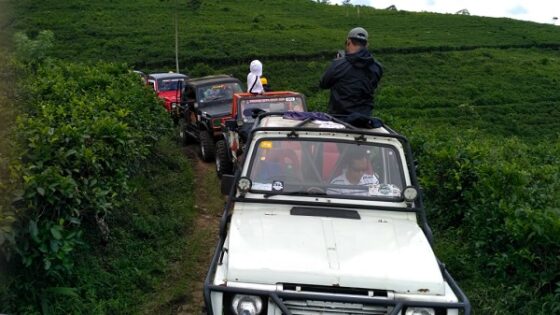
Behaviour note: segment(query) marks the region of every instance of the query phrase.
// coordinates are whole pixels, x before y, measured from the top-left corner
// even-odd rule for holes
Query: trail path
[[[177,314],[183,315],[200,314],[204,304],[202,293],[203,291],[203,283],[218,239],[219,225],[225,198],[220,194],[219,187],[219,181],[216,175],[213,163],[208,163],[202,162],[198,156],[198,145],[191,145],[185,148],[186,155],[192,162],[194,178],[195,196],[195,208],[197,212],[194,222],[195,226],[190,244],[199,248],[192,248],[188,251],[193,254],[190,258],[190,264],[186,281],[188,281],[187,299],[183,304],[177,307]]]
[[[140,313],[147,314],[201,315],[204,306],[203,293],[203,284],[218,238],[219,226],[225,199],[220,192],[219,180],[216,175],[213,163],[205,163],[200,160],[198,152],[199,148],[197,144],[192,144],[184,148],[184,152],[192,167],[195,210],[192,227],[188,227],[189,232],[185,237],[185,245],[176,261],[171,264],[162,283],[157,289],[156,295],[142,306]]]
[[[191,280],[189,286],[189,294],[191,297],[191,303],[185,304],[180,307],[178,314],[184,315],[191,314],[199,314],[204,304],[202,293],[204,279],[213,254],[218,237],[220,217],[223,209],[223,203],[225,199],[219,192],[219,183],[214,168],[214,164],[202,162],[198,156],[198,145],[191,145],[185,150],[187,155],[193,162],[193,168],[195,188],[195,206],[197,213],[195,224],[194,240],[198,245],[203,247],[196,260],[196,264],[193,268]]]

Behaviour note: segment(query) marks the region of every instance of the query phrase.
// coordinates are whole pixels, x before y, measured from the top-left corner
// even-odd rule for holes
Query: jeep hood
[[[386,217],[376,217],[374,211],[363,214],[360,219],[291,215],[289,207],[284,209],[266,210],[278,206],[267,204],[252,204],[248,206],[235,208],[230,227],[227,275],[225,280],[238,282],[268,284],[289,283],[376,289],[407,293],[444,294],[444,282],[434,254],[426,238],[416,222],[404,219],[394,219]]]
[[[202,106],[200,106],[200,111],[204,112],[210,116],[215,117],[223,116],[231,113],[232,102],[232,98],[227,100],[219,101],[207,103]]]

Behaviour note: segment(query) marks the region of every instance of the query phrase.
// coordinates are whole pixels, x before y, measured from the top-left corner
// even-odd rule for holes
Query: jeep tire
[[[233,164],[228,154],[227,149],[228,149],[225,140],[219,140],[216,144],[215,163],[216,161],[216,172],[219,178],[221,178],[223,174],[233,174]]]
[[[214,141],[211,134],[209,132],[205,130],[201,130],[200,133],[200,154],[203,161],[208,162],[212,161],[214,158],[215,148]]]

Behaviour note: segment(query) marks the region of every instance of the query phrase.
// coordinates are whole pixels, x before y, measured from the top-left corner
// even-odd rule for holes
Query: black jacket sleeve
[[[342,60],[334,60],[329,67],[325,72],[321,78],[319,83],[319,87],[323,89],[327,89],[331,88],[336,81],[337,79],[337,75],[339,72],[338,66]]]

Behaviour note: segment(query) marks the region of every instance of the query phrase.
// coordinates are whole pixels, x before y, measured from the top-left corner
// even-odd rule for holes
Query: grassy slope
[[[7,1],[0,1],[0,80],[3,82],[0,86],[0,192],[1,192],[7,183],[8,175],[7,167],[10,148],[10,128],[14,125],[16,112],[12,104],[13,98],[15,97],[14,88],[15,79],[13,71],[10,67],[10,58],[9,54],[12,46],[10,37],[11,31],[10,26],[11,22],[10,17],[10,8]],[[0,214],[3,203],[0,201]],[[5,195],[0,193],[0,196]]]
[[[559,85],[560,57],[557,50],[547,49],[490,49],[486,48],[469,51],[427,52],[412,54],[379,54],[378,58],[384,63],[385,74],[378,91],[375,114],[393,123],[414,118],[415,124],[446,126],[452,125],[464,128],[476,127],[501,136],[517,136],[539,141],[555,135],[560,129],[560,112],[558,108],[560,97]],[[328,91],[320,91],[317,86],[318,79],[328,64],[328,60],[320,59],[311,61],[293,62],[265,62],[264,70],[274,89],[293,89],[305,92],[312,109],[323,110],[328,102]],[[223,71],[241,77],[245,74],[247,65],[225,67]]]
[[[318,53],[332,53],[341,43],[347,30],[358,23],[370,31],[376,49],[406,49],[423,47],[508,46],[552,43],[559,44],[558,30],[554,26],[510,20],[425,13],[418,14],[361,8],[359,15],[356,9],[349,9],[320,5],[310,1],[294,0],[272,1],[205,1],[197,13],[192,13],[188,7],[183,5],[178,11],[181,33],[180,39],[182,55],[185,65],[196,59],[214,59],[216,63],[233,62],[246,59],[252,56],[269,56],[314,55]],[[57,50],[58,56],[81,60],[102,59],[114,61],[125,61],[131,64],[163,66],[172,64],[174,43],[172,22],[173,1],[166,2],[145,0],[132,2],[123,0],[93,2],[84,0],[65,2],[54,0],[39,1],[24,0],[18,1],[19,15],[17,26],[32,32],[44,29],[52,29],[62,44]],[[42,12],[38,16],[28,12]]]
[[[13,156],[12,137],[12,128],[15,122],[17,111],[13,104],[15,96],[15,75],[10,63],[10,54],[12,46],[11,39],[11,30],[10,26],[12,21],[10,18],[11,9],[8,2],[0,0],[0,80],[3,82],[0,85],[0,228],[5,228],[6,220],[5,215],[8,215],[8,209],[11,197],[10,192],[13,188],[10,182],[9,171],[9,163]],[[0,240],[1,245],[3,240]],[[0,260],[2,259],[0,254]]]
[[[481,128],[493,137],[524,136],[526,141],[547,141],[560,130],[559,51],[560,27],[511,20],[423,13],[392,12],[361,8],[359,17],[356,8],[341,8],[319,5],[309,1],[284,0],[272,1],[206,1],[197,14],[180,12],[182,32],[181,37],[182,64],[186,71],[198,70],[196,62],[206,61],[211,68],[205,71],[232,73],[243,79],[247,72],[247,61],[256,55],[264,62],[266,74],[275,89],[293,89],[305,92],[313,109],[324,109],[329,92],[317,90],[317,81],[335,51],[341,48],[342,39],[349,28],[358,24],[370,30],[374,51],[385,66],[386,72],[377,96],[376,114],[395,125],[410,123],[419,126],[448,128],[450,135],[460,132],[453,128]],[[40,2],[26,0],[18,2],[19,12],[28,12],[16,23],[19,28],[33,31],[53,29],[60,44],[56,52],[59,57],[87,61],[98,59],[129,62],[146,70],[167,70],[173,67],[173,39],[171,11],[172,2],[148,1],[73,1],[69,3],[52,0]],[[500,313],[487,307],[492,303],[492,284],[465,265],[465,270],[452,270],[475,300],[481,313]],[[461,267],[461,260],[453,256],[461,251],[461,245],[450,230],[445,233],[436,229],[436,235],[441,235],[437,250],[451,266]]]

